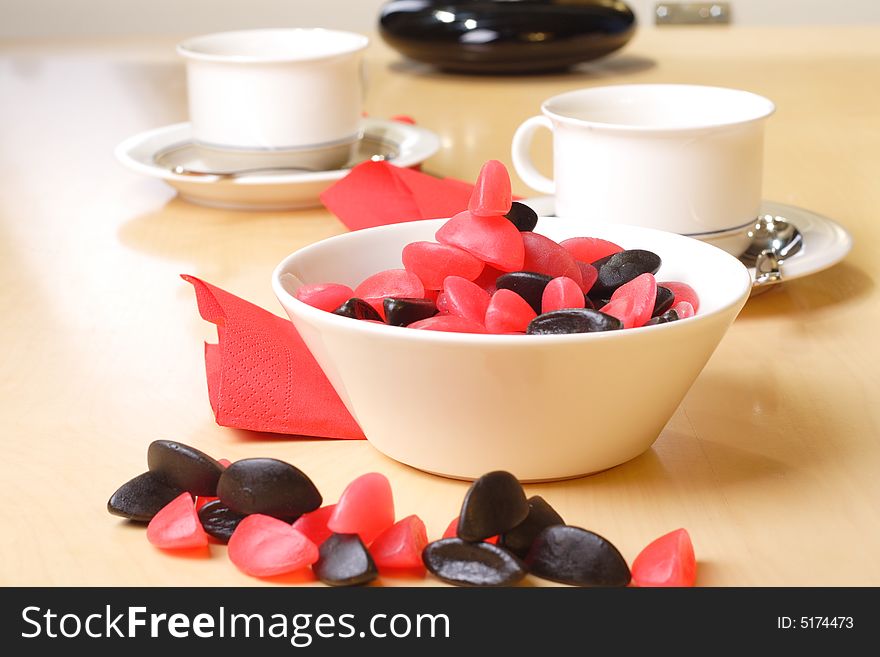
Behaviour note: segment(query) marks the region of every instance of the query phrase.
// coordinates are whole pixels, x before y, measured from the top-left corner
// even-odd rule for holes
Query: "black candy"
[[[592,305],[588,305],[585,307],[596,309],[601,309],[610,302],[610,298],[603,293],[599,294],[596,293],[591,289],[586,296],[590,300]]]
[[[285,462],[270,458],[251,458],[237,461],[224,470],[217,487],[217,496],[232,510],[244,515],[258,513],[290,521],[305,513],[320,508],[322,501],[322,496],[308,476],[297,468]]]
[[[220,500],[212,500],[200,508],[198,512],[199,519],[205,532],[211,536],[223,542],[227,543],[238,525],[246,516],[231,510]]]
[[[398,326],[407,326],[417,321],[431,317],[438,313],[435,303],[427,299],[413,298],[385,298],[383,302],[386,320],[389,325]]]
[[[367,549],[357,534],[332,534],[320,547],[318,561],[311,566],[315,574],[322,582],[332,586],[347,586],[367,584],[378,576],[378,570]]]
[[[537,224],[538,220],[537,213],[530,207],[522,203],[513,201],[509,212],[503,216],[507,218],[516,226],[519,231],[524,232],[533,231]]]
[[[619,319],[596,310],[584,308],[585,309],[563,309],[542,314],[533,319],[528,325],[526,333],[530,335],[551,335],[599,332],[613,330],[621,330],[624,326]]]
[[[525,520],[510,531],[504,533],[499,536],[498,545],[507,549],[522,558],[526,556],[537,535],[546,527],[565,524],[561,516],[540,496],[534,496],[528,499],[529,513]]]
[[[224,469],[220,463],[201,451],[185,444],[166,440],[156,440],[149,445],[147,455],[148,469],[157,477],[172,487],[185,490],[196,496],[215,496],[218,481]]]
[[[631,574],[626,562],[614,545],[599,535],[579,527],[556,525],[544,529],[535,539],[525,561],[530,572],[538,577],[566,584],[581,586],[627,586],[631,578]]]
[[[470,543],[459,538],[448,538],[429,543],[422,552],[422,560],[428,570],[437,577],[452,584],[468,586],[510,586],[521,580],[527,573],[525,566],[519,558],[504,548],[486,542]]]
[[[513,475],[504,471],[493,471],[482,476],[474,481],[464,497],[456,535],[466,541],[479,541],[509,531],[525,520],[529,512],[529,505],[521,485]]]
[[[113,493],[108,502],[107,507],[109,513],[138,522],[148,522],[166,505],[181,494],[185,490],[171,486],[157,478],[152,472],[146,472],[128,481]]]
[[[537,314],[541,314],[541,305],[543,293],[548,283],[552,280],[550,276],[538,273],[523,271],[504,273],[496,279],[496,285],[497,289],[509,289],[520,295],[533,309]]]
[[[663,286],[657,286],[655,305],[652,313],[652,317],[656,317],[663,314],[672,307],[675,298],[673,293],[670,289]]]
[[[645,326],[650,326],[672,322],[680,319],[676,311],[674,310],[668,310],[668,311],[658,316],[652,318],[647,322],[646,322]]]
[[[662,263],[660,257],[654,253],[646,250],[634,249],[626,250],[602,258],[592,263],[598,272],[598,277],[590,291],[592,297],[600,296],[609,297],[616,289],[640,275],[646,273],[656,274]]]
[[[332,312],[334,314],[360,320],[367,320],[382,321],[381,315],[368,303],[362,299],[353,297],[349,299]]]

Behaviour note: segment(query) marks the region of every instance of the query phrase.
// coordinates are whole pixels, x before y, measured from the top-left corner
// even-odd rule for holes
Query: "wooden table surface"
[[[308,473],[331,502],[355,475],[379,470],[392,480],[399,517],[416,512],[436,538],[457,513],[466,484],[425,474],[389,460],[366,443],[308,440],[217,427],[207,400],[202,345],[217,334],[197,313],[192,288],[177,276],[189,272],[282,315],[268,283],[272,268],[290,251],[345,229],[323,208],[292,212],[219,211],[182,202],[164,183],[128,172],[113,159],[113,146],[131,134],[186,119],[184,69],[168,40],[8,42],[0,45],[0,274],[2,343],[0,491],[0,585],[260,585],[238,572],[217,545],[205,559],[174,558],[149,546],[142,530],[105,513],[106,500],[119,484],[145,470],[146,447],[157,437],[185,441],[221,458],[271,456],[291,461]],[[812,209],[835,219],[852,233],[856,245],[847,260],[828,271],[790,282],[750,301],[651,450],[625,465],[588,478],[526,487],[550,501],[570,523],[587,527],[611,539],[629,561],[654,537],[684,525],[695,541],[701,585],[880,585],[880,368],[878,364],[880,241],[880,27],[849,28],[644,29],[621,54],[565,75],[496,78],[442,75],[404,63],[378,42],[367,52],[370,86],[366,108],[375,118],[407,113],[442,137],[442,149],[424,165],[428,172],[472,180],[487,158],[509,162],[512,131],[549,96],[578,87],[627,82],[685,82],[745,88],[772,98],[779,106],[767,129],[764,197]],[[538,163],[550,164],[544,139]],[[514,192],[532,193],[516,178]]]

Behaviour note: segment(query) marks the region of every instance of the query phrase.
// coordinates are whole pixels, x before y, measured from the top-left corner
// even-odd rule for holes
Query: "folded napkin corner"
[[[194,287],[201,317],[217,326],[218,343],[205,343],[205,360],[209,400],[218,425],[249,430],[314,437],[346,439],[364,439],[363,432],[347,410],[290,321],[282,318],[194,276],[183,274],[182,278]]]

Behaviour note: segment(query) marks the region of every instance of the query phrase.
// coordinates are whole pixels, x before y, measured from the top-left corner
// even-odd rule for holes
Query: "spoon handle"
[[[233,178],[246,175],[264,172],[284,171],[315,172],[320,170],[301,167],[283,166],[271,166],[225,171],[196,170],[177,165],[171,169],[173,174],[192,177]]]
[[[777,252],[773,249],[764,249],[757,257],[755,261],[755,279],[752,287],[758,287],[778,283],[782,281],[782,274],[780,268],[780,260]]]
[[[247,175],[266,172],[286,171],[291,172],[313,172],[317,173],[326,171],[327,170],[312,168],[282,165],[255,167],[235,170],[228,170],[224,171],[216,170],[204,170],[194,169],[181,165],[176,165],[170,169],[173,174],[191,177],[234,178]],[[390,158],[380,154],[375,154],[369,158],[370,161],[377,162],[384,161]],[[349,169],[353,167],[353,164],[347,164],[340,169]]]

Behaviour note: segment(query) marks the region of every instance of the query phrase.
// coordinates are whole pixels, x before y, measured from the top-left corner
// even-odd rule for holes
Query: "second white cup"
[[[542,115],[527,119],[513,137],[512,158],[516,171],[529,186],[545,194],[555,194],[556,215],[563,217],[638,225],[702,238],[743,229],[758,215],[762,199],[763,139],[765,119],[774,112],[774,104],[768,99],[746,91],[697,85],[647,84],[587,88],[555,96],[542,103]],[[528,152],[536,129],[544,127],[553,132],[554,181],[544,176],[535,167]]]
[[[352,155],[362,135],[363,80],[361,56],[370,41],[361,34],[318,28],[288,28],[247,30],[202,35],[181,42],[176,49],[187,61],[189,113],[194,142],[204,150],[240,156],[242,166],[300,166],[305,168],[328,169],[344,165]]]

